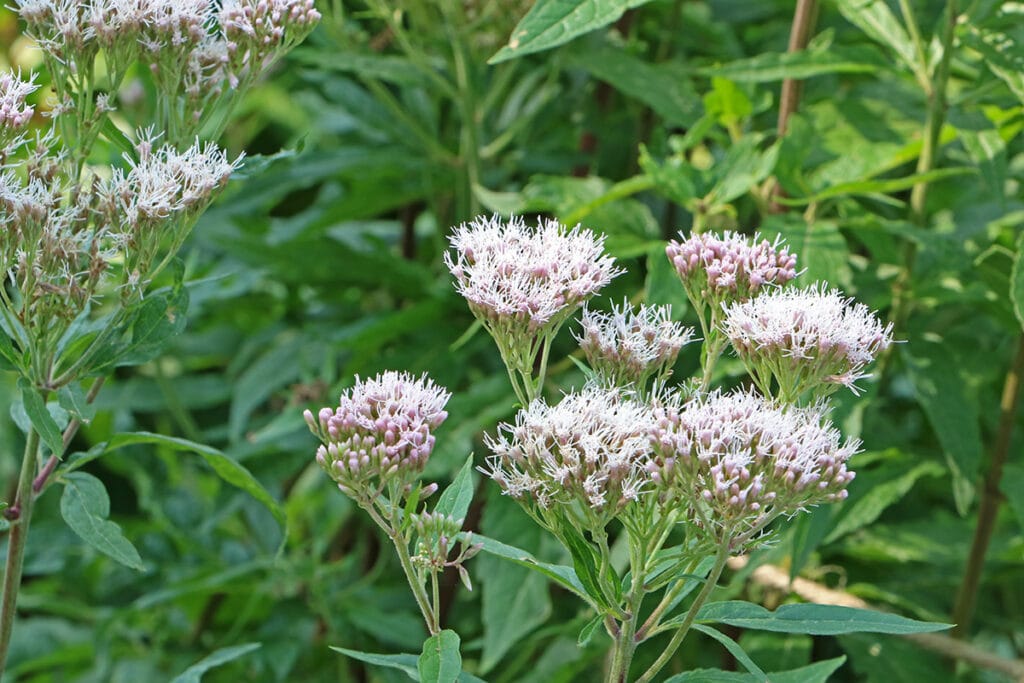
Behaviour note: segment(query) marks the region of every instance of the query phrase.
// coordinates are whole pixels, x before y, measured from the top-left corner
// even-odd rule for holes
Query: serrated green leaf
[[[707,604],[698,612],[697,621],[703,623],[721,623],[737,627],[787,633],[799,633],[811,635],[835,635],[847,633],[882,633],[903,635],[941,631],[952,627],[948,624],[924,622],[888,613],[833,605],[799,604],[783,605],[773,612],[759,605],[743,601],[727,601]]]
[[[232,646],[219,649],[209,655],[187,669],[170,683],[200,683],[203,675],[211,669],[237,659],[261,647],[263,643],[248,643],[242,645]]]
[[[901,23],[883,0],[836,0],[836,5],[845,18],[866,33],[873,40],[894,50],[905,64],[912,69],[923,68],[925,65],[918,65],[913,43]]]
[[[464,519],[471,503],[474,491],[473,470],[473,458],[471,454],[450,485],[444,490],[435,507],[434,512],[449,516],[456,520]]]
[[[445,629],[427,639],[424,643],[422,653],[418,659],[417,667],[421,683],[449,683],[457,680],[461,672],[462,660],[459,650],[460,644],[460,639],[457,633],[449,629]]]
[[[63,477],[65,487],[60,502],[60,508],[62,516],[70,528],[80,537],[95,548],[122,564],[140,571],[144,569],[141,557],[130,541],[125,537],[117,524],[108,520],[109,512],[109,497],[105,488],[100,480],[93,476],[82,472],[74,472]]]
[[[771,683],[827,683],[834,672],[845,663],[846,656],[836,658],[785,671],[767,673],[767,680]],[[766,678],[759,678],[753,674],[718,670],[704,669],[697,669],[673,676],[664,683],[764,683]]]
[[[488,63],[495,64],[511,59],[553,48],[563,44],[578,36],[605,26],[619,19],[626,10],[645,4],[651,0],[538,0],[512,32],[508,44],[491,57]]]
[[[59,457],[63,455],[63,438],[61,430],[51,415],[42,397],[33,385],[26,378],[22,377],[18,379],[18,385],[21,392],[25,412],[35,429],[51,452]]]

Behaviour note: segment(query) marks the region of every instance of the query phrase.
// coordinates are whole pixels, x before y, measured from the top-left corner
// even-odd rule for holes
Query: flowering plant
[[[103,485],[93,476],[58,465],[81,422],[90,420],[90,406],[105,378],[116,366],[140,363],[155,357],[165,339],[182,329],[187,299],[180,265],[171,268],[175,255],[201,216],[241,163],[208,139],[218,138],[235,103],[272,63],[307,36],[320,17],[311,0],[140,0],[15,0],[14,7],[41,51],[54,101],[41,104],[32,99],[38,88],[35,76],[12,72],[0,73],[0,268],[0,366],[18,375],[26,443],[15,499],[3,512],[10,531],[0,604],[0,674],[5,669],[33,502],[54,480],[69,485],[61,509],[68,524],[89,543],[123,563],[142,569],[138,552],[105,517],[110,504]],[[51,125],[35,125],[36,110],[42,108]],[[150,99],[138,96],[148,86],[155,95]],[[80,384],[92,378],[88,392]]]
[[[843,439],[828,417],[827,394],[864,376],[864,367],[892,341],[892,331],[863,306],[819,285],[805,290],[785,287],[796,275],[796,258],[783,244],[733,233],[692,235],[666,247],[705,334],[700,377],[671,387],[668,383],[681,348],[693,340],[693,331],[674,321],[667,307],[620,305],[605,314],[587,302],[620,271],[591,231],[543,220],[533,229],[521,219],[480,218],[454,229],[445,261],[477,321],[494,338],[521,406],[514,419],[483,440],[490,453],[478,469],[560,543],[572,566],[532,565],[583,600],[594,614],[586,639],[602,626],[612,641],[606,667],[607,681],[653,681],[692,629],[708,633],[734,650],[739,646],[708,625],[707,602],[729,558],[770,541],[782,521],[817,505],[843,499],[854,474],[847,466],[860,441]],[[443,629],[423,588],[429,577],[410,562],[406,531],[414,526],[436,552],[432,561],[420,557],[434,586],[438,570],[452,564],[466,577],[462,561],[480,549],[512,559],[530,557],[494,539],[462,533],[463,551],[452,561],[446,557],[463,519],[429,525],[437,514],[415,512],[421,496],[434,490],[415,481],[434,442],[430,428],[444,418],[442,394],[430,381],[389,372],[374,381],[358,382],[336,410],[306,411],[306,422],[323,443],[316,454],[321,467],[391,536],[431,634],[418,661],[422,680],[447,680],[423,675],[437,656],[461,668],[457,634]],[[586,362],[587,384],[552,401],[543,391],[553,337],[581,306],[584,312],[576,338]],[[711,389],[717,362],[730,342],[749,370],[752,388]],[[670,634],[659,655],[639,677],[630,678],[636,648],[661,634]],[[471,496],[464,470],[441,499]],[[903,629],[933,630],[940,627],[895,617]],[[626,565],[616,560],[615,547],[626,552]],[[660,596],[654,608],[643,604],[650,595]],[[700,585],[697,595],[681,610],[684,599]],[[843,614],[856,626],[860,614]]]

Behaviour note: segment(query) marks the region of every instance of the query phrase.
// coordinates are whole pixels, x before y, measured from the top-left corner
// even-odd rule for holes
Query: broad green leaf
[[[737,126],[753,113],[753,104],[745,92],[738,87],[736,83],[726,78],[718,77],[712,77],[712,90],[703,96],[704,107],[708,115],[714,117],[723,127],[730,128]]]
[[[10,364],[11,369],[20,367],[22,359],[20,354],[16,351],[8,334],[5,330],[0,329],[0,358]]]
[[[796,578],[807,563],[814,552],[832,528],[833,506],[819,506],[797,517],[791,525],[790,579]]]
[[[873,40],[894,50],[905,64],[914,71],[925,66],[917,64],[917,58],[912,41],[901,23],[883,0],[835,0],[838,8],[845,18],[866,33]]]
[[[941,445],[953,475],[955,504],[961,515],[966,514],[974,494],[973,483],[982,459],[983,446],[979,425],[978,404],[968,392],[965,383],[956,370],[959,364],[946,345],[934,342],[916,341],[901,349],[908,368],[916,397]]]
[[[579,648],[585,648],[589,643],[595,634],[603,624],[605,618],[603,614],[598,614],[585,625],[581,630],[577,639],[577,644]]]
[[[473,457],[471,453],[455,478],[442,494],[437,503],[434,512],[446,515],[458,520],[463,520],[469,508],[474,493],[473,470]]]
[[[595,602],[605,607],[613,607],[613,601],[604,588],[605,583],[601,575],[600,565],[600,557],[596,549],[573,527],[567,524],[563,529],[562,539],[570,553],[576,574],[585,588],[587,593]],[[614,582],[617,588],[619,582]]]
[[[51,452],[59,457],[63,455],[64,448],[62,432],[50,413],[43,398],[32,384],[26,378],[22,377],[18,379],[18,385],[21,392],[25,412],[35,429]]]
[[[934,632],[949,629],[952,625],[924,622],[892,614],[840,606],[812,604],[808,603],[783,605],[773,612],[757,604],[741,601],[726,601],[707,604],[698,613],[697,620],[702,623],[722,623],[737,627],[788,633],[803,633],[811,635],[831,635],[868,632],[904,635],[914,633]]]
[[[1015,314],[1023,329],[1024,327],[1024,232],[1022,232],[1017,240],[1015,257],[1011,273],[1011,280],[1010,299],[1012,303]]]
[[[925,461],[906,472],[902,462],[892,469],[886,468],[884,477],[878,478],[872,477],[865,491],[865,484],[858,485],[862,477],[855,479],[851,488],[858,489],[851,494],[851,500],[845,503],[831,532],[824,541],[829,543],[851,532],[869,525],[877,519],[885,509],[902,499],[913,486],[918,479],[924,476],[940,476],[945,472],[938,463]],[[859,494],[859,490],[864,490],[864,494]]]
[[[514,29],[506,46],[501,48],[487,63],[494,64],[525,55],[549,49],[563,44],[578,36],[605,26],[619,19],[626,10],[645,4],[651,0],[538,0]]]
[[[181,438],[168,436],[147,432],[134,432],[115,435],[107,442],[91,449],[85,457],[78,458],[69,464],[75,468],[81,467],[88,462],[116,449],[135,444],[157,444],[174,450],[192,452],[202,457],[222,480],[248,493],[270,510],[283,529],[287,528],[286,516],[283,508],[274,498],[245,467],[224,453],[211,447]]]
[[[747,654],[735,640],[717,630],[701,624],[694,624],[693,629],[702,633],[714,639],[724,646],[730,654],[752,674],[760,680],[765,681],[770,680],[767,676]]]
[[[526,551],[474,532],[473,541],[483,544],[482,550],[488,553],[511,561],[519,565],[536,571],[583,599],[588,599],[586,591],[572,567],[539,561]]]
[[[59,389],[57,396],[59,404],[72,415],[78,418],[83,422],[87,423],[91,421],[96,412],[96,407],[88,401],[85,393],[80,384],[74,382]]]
[[[717,179],[714,186],[706,195],[706,200],[713,205],[720,205],[728,203],[745,194],[754,186],[768,177],[774,168],[778,155],[780,144],[776,143],[764,150],[758,148],[761,139],[760,135],[747,135],[731,147],[725,158],[714,167],[714,173]]]
[[[844,664],[846,658],[842,656],[837,658],[814,663],[800,668],[785,671],[768,673],[765,678],[759,678],[753,674],[706,669],[698,669],[675,675],[665,681],[665,683],[764,683],[766,679],[771,683],[828,683],[832,674]]]
[[[739,82],[768,82],[786,79],[801,80],[827,73],[871,73],[879,70],[879,60],[852,59],[828,50],[806,50],[800,52],[768,53],[719,65],[697,69],[697,73],[711,77],[716,76]]]
[[[159,355],[170,338],[178,334],[185,328],[189,297],[186,287],[176,287],[148,294],[136,312],[130,327],[130,340],[115,359],[118,365],[137,365],[151,360]]]
[[[549,619],[552,610],[549,584],[544,577],[551,575],[523,558],[533,559],[529,553],[473,534],[473,543],[483,543],[486,550],[499,557],[478,556],[472,571],[481,584],[482,600],[483,645],[480,661],[480,671],[485,674],[498,664],[524,638]],[[515,502],[497,492],[497,487],[488,487],[488,495],[481,524],[485,531],[533,548],[539,548],[544,538],[543,531],[519,507]],[[504,561],[511,556],[515,563]]]
[[[865,634],[851,634],[838,637],[838,642],[849,657],[850,668],[859,676],[854,680],[860,680],[881,683],[920,683],[929,681],[944,682],[952,679],[949,661],[939,653],[927,650],[905,639],[873,636]]]
[[[419,676],[422,683],[447,683],[457,680],[461,672],[462,660],[459,650],[460,644],[460,638],[455,631],[445,629],[425,641],[417,665]]]
[[[681,64],[669,62],[654,63],[637,57],[624,48],[605,44],[587,49],[570,56],[569,65],[587,70],[594,77],[609,84],[622,94],[635,99],[649,106],[662,120],[671,125],[689,128],[701,117],[700,99],[692,85],[688,74]]]
[[[263,643],[248,643],[242,645],[220,648],[187,669],[170,683],[200,683],[203,675],[211,669],[237,659],[261,647]]]
[[[853,276],[850,264],[850,255],[846,240],[836,223],[825,221],[808,223],[803,220],[781,217],[770,217],[765,222],[761,231],[771,240],[774,232],[785,240],[790,252],[798,255],[797,268],[803,271],[799,280],[805,284],[819,282],[826,282],[847,290],[851,285]]]
[[[140,571],[144,569],[141,557],[135,547],[125,537],[117,524],[108,520],[110,502],[106,489],[100,480],[89,474],[81,472],[74,472],[63,477],[65,487],[60,502],[60,508],[62,516],[70,528],[80,537],[95,548],[122,564]]]
[[[363,662],[383,667],[397,669],[404,672],[414,681],[419,681],[418,661],[419,657],[412,654],[397,654],[391,655],[367,653],[334,646],[330,646],[330,649],[349,657]]]
[[[689,207],[697,195],[698,172],[684,159],[674,156],[661,164],[651,156],[645,146],[641,145],[639,165],[652,181],[656,190],[672,201],[683,207]]]

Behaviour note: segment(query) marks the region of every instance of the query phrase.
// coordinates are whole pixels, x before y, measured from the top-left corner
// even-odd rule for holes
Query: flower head
[[[740,546],[749,540],[777,515],[792,515],[809,506],[846,498],[846,487],[854,477],[845,464],[860,446],[856,440],[840,443],[841,435],[825,417],[823,403],[810,408],[782,407],[752,392],[730,393],[715,392],[683,403],[667,400],[654,406],[655,428],[651,431],[655,454],[648,468],[659,490],[689,505],[694,522],[718,541],[738,538]]]
[[[796,256],[788,251],[778,238],[773,244],[755,234],[750,238],[727,230],[721,237],[711,233],[694,234],[681,241],[670,241],[666,248],[666,253],[684,284],[691,299],[696,301],[709,300],[714,305],[723,301],[743,301],[754,295],[764,286],[772,284],[781,285],[796,277]]]
[[[38,88],[34,75],[24,82],[20,77],[12,72],[2,72],[0,76],[0,128],[7,128],[16,129],[24,127],[31,119],[34,112],[34,107],[26,102],[26,98]],[[0,140],[2,140],[2,133],[0,133]]]
[[[682,347],[693,340],[693,330],[671,320],[671,306],[641,306],[637,309],[632,308],[624,301],[621,308],[614,306],[610,312],[594,311],[585,306],[581,320],[582,329],[577,338],[591,368],[612,385],[619,386],[632,384],[640,388],[650,376],[665,376],[670,373]]]
[[[315,8],[313,0],[224,0],[221,4],[218,20],[228,44],[233,70],[237,75],[244,71],[257,72],[261,70],[265,62],[272,59],[282,51],[303,40],[319,22],[321,15]]]
[[[749,301],[726,306],[722,329],[762,389],[767,391],[770,378],[774,377],[784,397],[793,400],[806,390],[824,389],[830,391],[840,385],[856,390],[854,383],[865,375],[864,368],[892,343],[892,324],[884,324],[865,306],[824,285],[816,285],[805,289],[780,290],[764,293]]]
[[[457,291],[468,300],[472,312],[486,322],[510,324],[535,332],[556,321],[560,322],[622,271],[614,267],[612,258],[603,253],[604,238],[578,226],[570,230],[553,220],[543,220],[535,227],[528,227],[522,219],[513,217],[507,223],[496,217],[480,217],[455,229],[449,239],[454,252],[445,253],[445,262],[455,279]]]
[[[434,447],[435,439],[433,432],[448,417],[444,408],[451,394],[425,376],[416,378],[409,374],[389,371],[367,380],[357,379],[355,386],[341,394],[337,409],[322,408],[315,417],[309,409],[303,414],[307,423],[323,444],[317,450],[316,460],[347,495],[358,496],[372,495],[389,481],[405,484],[423,469]]]
[[[557,404],[549,405],[539,398],[518,413],[515,424],[499,424],[498,436],[485,439],[492,453],[483,472],[497,483],[506,495],[534,504],[545,510],[560,506],[582,509],[594,526],[602,526],[641,494],[649,477],[646,469],[650,446],[648,433],[652,425],[649,409],[644,404],[625,396],[618,390],[589,385],[579,392],[568,394]]]

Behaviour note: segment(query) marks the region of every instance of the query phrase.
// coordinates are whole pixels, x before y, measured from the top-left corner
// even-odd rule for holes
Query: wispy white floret
[[[718,540],[752,535],[778,514],[791,515],[809,506],[846,498],[846,487],[855,475],[846,469],[846,462],[860,447],[856,440],[841,443],[841,435],[825,417],[824,403],[809,408],[781,407],[752,392],[729,393],[714,392],[682,404],[664,400],[653,407],[657,427],[651,431],[656,455],[648,468],[659,489],[673,492],[682,502],[691,501],[695,522],[714,534]]]
[[[304,414],[307,424],[323,443],[317,451],[316,460],[346,494],[358,496],[370,495],[375,497],[374,488],[385,484],[389,478],[407,484],[404,478],[422,471],[433,449],[435,441],[433,431],[448,417],[444,408],[451,394],[424,375],[418,378],[406,373],[388,371],[367,380],[357,380],[354,386],[342,394],[337,409],[322,408],[315,417],[308,409]]]
[[[482,471],[494,480],[505,494],[544,509],[560,506],[588,510],[588,519],[601,525],[642,494],[649,478],[646,467],[650,453],[651,414],[647,406],[615,390],[589,385],[578,393],[567,394],[558,404],[549,405],[539,398],[518,413],[515,424],[500,424],[497,437],[487,437],[486,442],[492,453]]]
[[[553,220],[543,220],[535,227],[528,227],[522,218],[513,217],[507,222],[494,217],[480,217],[455,229],[449,239],[454,252],[445,253],[445,263],[455,278],[457,291],[467,300],[474,313],[486,321],[516,321],[534,332],[553,321],[563,319],[622,272],[613,266],[613,259],[603,253],[604,238],[578,226],[570,230]]]
[[[781,239],[769,242],[756,233],[751,238],[735,232],[727,231],[720,237],[713,233],[693,234],[681,241],[670,241],[666,248],[666,253],[691,296],[718,301],[746,300],[766,285],[781,285],[796,277],[796,256],[786,249]]]
[[[855,390],[854,382],[866,376],[863,368],[892,343],[892,324],[884,324],[864,305],[822,284],[803,289],[778,290],[764,293],[749,301],[726,306],[722,329],[763,389],[767,389],[766,382],[773,376],[782,390],[792,398],[817,385],[843,385]]]
[[[26,125],[31,119],[35,109],[25,101],[27,97],[39,87],[35,84],[35,75],[30,76],[26,82],[12,72],[1,72],[0,77],[0,127],[5,127],[17,129]]]
[[[585,306],[581,319],[581,331],[576,335],[590,367],[613,385],[641,385],[648,377],[668,375],[682,347],[694,339],[693,330],[671,319],[671,306],[641,306],[635,310],[625,300],[621,307],[613,306],[610,312],[594,311]]]

